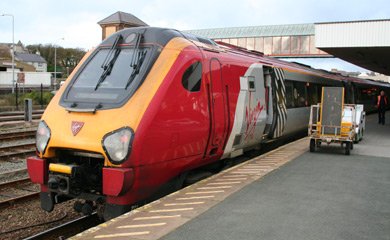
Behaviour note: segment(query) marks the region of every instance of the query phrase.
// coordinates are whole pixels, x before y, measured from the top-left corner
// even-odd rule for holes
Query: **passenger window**
[[[289,110],[289,108],[293,108],[294,107],[293,92],[293,83],[290,81],[285,81],[286,95],[286,106]]]
[[[305,83],[301,82],[295,82],[294,85],[294,90],[293,94],[294,98],[294,103],[295,107],[305,107],[306,105],[306,98],[305,87]]]
[[[320,100],[319,99],[319,93],[317,84],[309,83],[307,88],[308,92],[308,95],[309,105],[313,105],[317,104]]]
[[[184,73],[182,79],[182,84],[185,89],[191,92],[195,92],[200,91],[201,82],[202,74],[202,65],[199,61],[194,63],[189,67],[187,69]]]
[[[255,86],[255,78],[252,76],[248,76],[248,90],[251,91],[256,91]]]

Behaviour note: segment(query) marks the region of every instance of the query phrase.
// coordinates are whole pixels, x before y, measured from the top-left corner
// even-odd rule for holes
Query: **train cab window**
[[[194,63],[189,67],[187,68],[183,75],[182,80],[182,84],[185,89],[191,92],[195,92],[200,91],[201,82],[202,74],[202,65],[199,61]]]
[[[136,49],[126,46],[120,46],[112,48],[108,48],[104,46],[96,49],[77,72],[74,77],[65,89],[60,102],[61,106],[74,109],[108,109],[120,107],[134,94],[142,83],[148,70],[155,60],[151,57],[158,53],[153,48],[147,47],[140,47]],[[132,66],[134,58],[136,64]]]

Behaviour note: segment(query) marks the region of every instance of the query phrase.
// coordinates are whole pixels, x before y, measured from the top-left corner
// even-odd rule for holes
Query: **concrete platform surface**
[[[270,239],[274,240],[283,239],[349,239],[353,240],[366,239],[390,239],[390,124],[378,126],[376,114],[367,117],[366,133],[362,142],[355,144],[350,156],[345,156],[339,145],[322,146],[318,152],[312,153],[308,152],[309,142],[307,138],[289,144],[213,176],[154,202],[75,236],[71,239],[159,239],[170,240],[183,239],[190,240],[200,239],[204,240],[211,239]],[[386,117],[390,123],[390,116]]]
[[[324,147],[317,153],[307,152],[277,170],[272,172],[237,192],[205,213],[182,226],[162,239],[166,240],[183,239],[270,239],[274,240],[299,239],[349,239],[353,240],[364,239],[390,239],[390,125],[377,125],[377,115],[372,115],[367,117],[367,127],[363,142],[355,144],[350,156],[343,156],[340,147]],[[386,117],[390,122],[390,116]]]

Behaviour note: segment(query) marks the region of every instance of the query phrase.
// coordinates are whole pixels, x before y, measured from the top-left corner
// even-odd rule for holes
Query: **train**
[[[380,90],[389,91],[389,84],[350,77],[312,68],[298,63],[288,62],[265,56],[261,53],[171,29],[148,27],[122,29],[101,42],[99,46],[87,53],[48,105],[38,126],[36,137],[36,156],[27,158],[27,167],[31,181],[40,185],[41,209],[51,212],[56,204],[73,199],[79,199],[75,204],[75,210],[88,214],[95,210],[106,220],[130,211],[132,207],[150,198],[170,183],[179,186],[190,173],[197,169],[239,156],[250,150],[260,148],[265,142],[278,140],[307,129],[310,105],[320,102],[322,86],[337,86],[345,88],[346,103],[364,104],[367,112],[375,110],[375,98]]]

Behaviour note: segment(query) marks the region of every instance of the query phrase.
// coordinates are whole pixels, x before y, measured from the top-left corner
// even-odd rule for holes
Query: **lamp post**
[[[57,60],[57,45],[55,42],[54,47],[54,84],[53,82],[54,88],[56,88],[57,82],[57,77],[56,79],[57,73],[57,68],[56,64]],[[64,40],[64,37],[57,39],[56,43],[57,42],[60,40]]]
[[[7,16],[12,17],[12,93],[16,92],[15,91],[14,89],[15,79],[15,71],[14,67],[15,63],[15,59],[14,52],[15,54],[14,41],[14,15],[12,14],[1,14],[0,16]]]

